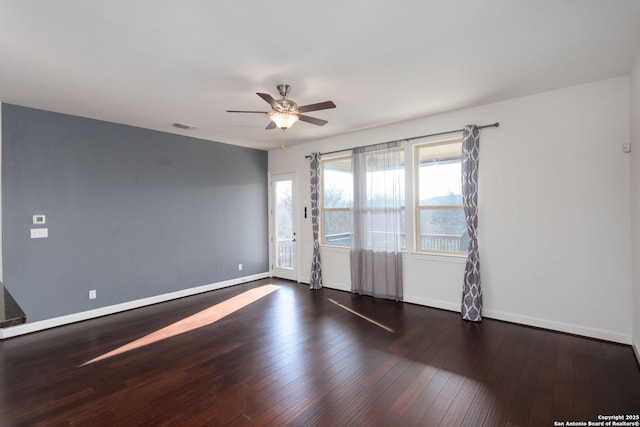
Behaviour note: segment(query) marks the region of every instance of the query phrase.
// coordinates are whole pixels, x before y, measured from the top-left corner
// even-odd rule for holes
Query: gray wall
[[[4,104],[2,108],[2,175],[4,283],[25,312],[29,321],[36,321],[268,271],[267,152],[106,122]],[[33,214],[45,214],[48,239],[29,239]],[[89,289],[97,289],[97,300],[88,300]],[[243,271],[238,271],[238,263],[243,263]]]

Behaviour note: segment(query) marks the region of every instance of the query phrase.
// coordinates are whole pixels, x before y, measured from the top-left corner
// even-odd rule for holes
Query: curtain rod
[[[401,139],[398,140],[403,141],[409,141],[413,140],[427,137],[438,136],[453,133],[461,132],[465,129],[456,129],[458,130],[453,130],[430,134]],[[320,153],[321,156],[324,155],[337,153],[347,151],[353,150],[357,148],[363,148],[371,146],[381,144],[380,143],[373,144],[357,147],[333,151],[322,153]],[[478,129],[493,127],[499,127],[499,122],[494,123],[486,125],[478,126]],[[306,155],[305,158],[310,158],[310,155]]]

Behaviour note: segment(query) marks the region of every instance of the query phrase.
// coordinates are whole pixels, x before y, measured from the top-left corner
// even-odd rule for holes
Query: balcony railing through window
[[[277,258],[276,263],[279,268],[288,269],[293,269],[293,245],[294,239],[285,239],[279,238],[277,241]]]
[[[419,239],[419,250],[432,252],[465,253],[468,248],[468,235],[465,233],[461,235],[445,234],[420,234]]]
[[[466,253],[468,247],[469,239],[467,233],[459,234],[430,234],[424,233],[419,235],[418,246],[418,251],[455,253]],[[325,243],[331,245],[340,245],[351,246],[352,233],[336,233],[323,236]],[[399,236],[403,248],[406,247],[405,240],[405,232]],[[283,254],[286,254],[286,250],[283,249]]]

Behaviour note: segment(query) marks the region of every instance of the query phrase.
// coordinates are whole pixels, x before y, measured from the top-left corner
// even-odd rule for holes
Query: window
[[[321,220],[322,244],[351,245],[352,229],[351,210],[353,206],[353,191],[352,158],[348,157],[333,158],[321,161],[322,203]]]
[[[461,181],[461,160],[462,140],[458,139],[423,145],[416,146],[416,184],[417,188],[416,213],[416,246],[418,251],[441,253],[466,253],[469,239],[466,227],[462,198]]]
[[[356,183],[355,187],[360,186],[361,194],[357,200],[361,203],[358,214],[363,228],[361,230],[364,234],[362,242],[367,249],[386,250],[391,248],[406,249],[405,190],[405,175],[404,150],[399,147],[391,149],[369,149],[353,155],[359,160],[362,175],[360,183]]]
[[[321,244],[351,246],[353,229],[352,215],[353,203],[353,189],[352,156],[347,156],[321,160],[322,192],[321,217]],[[403,231],[405,228],[405,201],[403,196],[402,201],[401,223]],[[402,179],[402,191],[404,195],[404,164],[403,169],[398,171]],[[375,189],[376,172],[374,170],[368,179],[372,180]],[[401,247],[405,249],[405,234],[400,235]]]

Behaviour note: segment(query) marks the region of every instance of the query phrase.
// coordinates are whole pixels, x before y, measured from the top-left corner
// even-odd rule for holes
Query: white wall
[[[2,103],[0,100],[0,281],[4,280],[3,279],[3,268],[2,245],[2,132]],[[0,292],[0,298],[3,303],[4,292]],[[5,304],[2,304],[3,309]],[[0,291],[2,291],[1,287]]]
[[[631,141],[632,145],[631,162],[631,207],[632,229],[632,294],[633,330],[633,344],[639,361],[640,359],[640,52],[639,52],[630,76],[631,112],[630,116],[631,124]]]
[[[629,141],[629,78],[625,76],[373,129],[290,147],[286,151],[274,150],[269,153],[269,172],[299,170],[299,212],[310,205],[308,161],[304,156],[314,151],[323,152],[460,128],[467,124],[486,124],[500,121],[500,127],[481,130],[481,145],[479,205],[479,236],[485,316],[621,342],[631,343],[631,300],[630,177],[630,156],[622,153],[622,145]],[[464,263],[461,259],[407,253],[405,260],[405,300],[459,311]],[[348,290],[350,279],[348,254],[344,249],[322,248],[324,286]],[[300,281],[308,282],[311,258],[311,220],[300,218],[299,238]]]
[[[3,268],[2,245],[2,104],[0,100],[0,284],[3,279]],[[4,320],[5,316],[4,290],[2,285],[0,285],[0,320]]]

